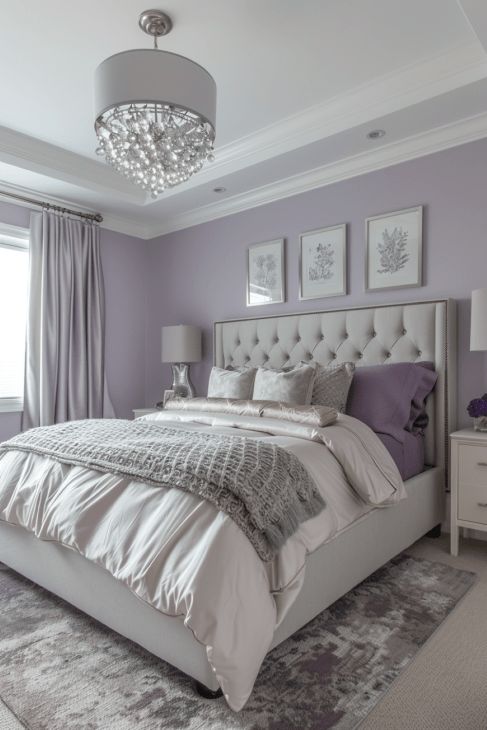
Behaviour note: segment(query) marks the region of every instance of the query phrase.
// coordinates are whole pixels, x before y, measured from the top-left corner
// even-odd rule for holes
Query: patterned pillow
[[[247,400],[252,398],[252,394],[256,372],[256,368],[245,368],[228,370],[223,368],[213,367],[210,374],[207,396],[213,398],[226,398]]]
[[[355,369],[355,365],[351,362],[346,362],[337,366],[327,367],[317,365],[316,375],[312,393],[311,404],[328,406],[334,408],[339,412],[345,412],[348,394],[353,378]]]
[[[316,370],[315,365],[304,364],[290,370],[273,370],[259,367],[256,372],[252,399],[259,400],[278,401],[294,405],[310,405]]]

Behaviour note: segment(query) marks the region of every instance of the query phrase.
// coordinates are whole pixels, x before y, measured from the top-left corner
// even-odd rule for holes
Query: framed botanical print
[[[285,269],[284,262],[284,239],[278,239],[251,245],[247,250],[247,306],[255,306],[276,303],[281,303],[285,301],[284,290]]]
[[[303,233],[300,237],[300,277],[299,298],[303,300],[343,295],[347,293],[346,278],[346,223],[330,227]]]
[[[366,220],[366,291],[408,287],[418,287],[422,285],[422,205],[412,208],[406,209],[372,217]]]

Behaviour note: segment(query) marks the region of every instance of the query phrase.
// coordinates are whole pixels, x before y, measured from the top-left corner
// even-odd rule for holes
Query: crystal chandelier
[[[151,194],[155,198],[166,189],[184,182],[201,169],[206,160],[212,160],[215,134],[216,86],[214,80],[204,68],[183,56],[159,50],[157,46],[157,38],[166,34],[172,29],[172,22],[167,15],[157,10],[150,10],[142,13],[139,19],[139,27],[154,38],[154,48],[122,52],[108,58],[96,69],[95,94],[96,114],[95,129],[99,145],[96,151],[119,173]]]

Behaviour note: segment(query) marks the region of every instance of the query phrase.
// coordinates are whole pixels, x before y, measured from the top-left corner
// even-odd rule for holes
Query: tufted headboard
[[[432,361],[438,373],[438,380],[434,394],[428,401],[429,424],[426,433],[426,464],[446,467],[448,456],[448,434],[455,429],[456,413],[455,395],[456,387],[456,321],[454,300],[441,300],[313,312],[216,322],[214,326],[214,364],[221,367],[250,365],[276,369],[297,364],[301,361],[315,361],[326,366],[348,361],[355,362],[357,366],[422,361]]]

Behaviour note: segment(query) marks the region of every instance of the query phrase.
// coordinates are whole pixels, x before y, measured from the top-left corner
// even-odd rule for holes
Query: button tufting
[[[405,328],[403,328],[402,333],[403,336],[406,335],[407,331]]]
[[[390,358],[391,357],[391,353],[389,352],[386,353],[386,358]]]
[[[371,334],[372,337],[376,337],[377,335],[377,333],[374,329]]]
[[[336,353],[332,353],[332,359],[336,359],[337,357]]]
[[[343,339],[348,339],[349,335],[348,332],[345,332],[343,336]]]
[[[325,335],[322,333],[321,332],[320,339],[320,340],[324,340],[325,339]]]
[[[362,359],[363,358],[363,354],[362,353],[358,353],[357,357],[358,359]]]
[[[422,351],[420,350],[418,350],[417,355],[420,356],[422,355]]]

